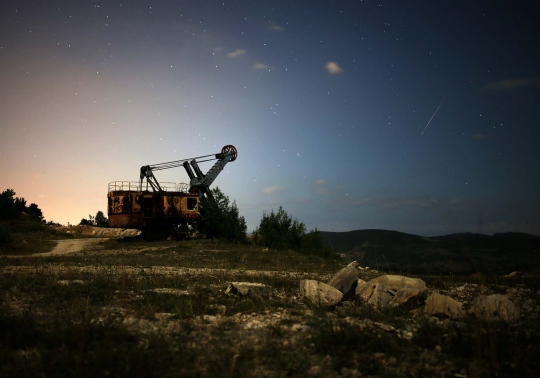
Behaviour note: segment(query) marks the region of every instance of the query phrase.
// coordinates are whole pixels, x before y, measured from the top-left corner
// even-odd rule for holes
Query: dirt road
[[[81,238],[79,239],[72,239],[58,240],[55,248],[50,252],[33,254],[32,257],[42,257],[59,255],[78,252],[85,250],[87,251],[90,250],[95,249],[98,244],[110,239],[108,238]]]

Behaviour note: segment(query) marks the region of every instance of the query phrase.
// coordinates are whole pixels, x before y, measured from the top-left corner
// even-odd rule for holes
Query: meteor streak
[[[435,116],[441,106],[445,100],[449,92],[447,92],[447,93],[441,102],[432,116],[426,125],[424,129],[421,134],[425,133],[424,132],[427,128],[432,120]]]

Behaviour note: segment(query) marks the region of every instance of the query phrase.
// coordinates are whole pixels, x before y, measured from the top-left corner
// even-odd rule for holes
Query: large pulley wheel
[[[236,160],[237,156],[237,149],[232,145],[227,145],[223,147],[221,153],[223,155],[228,155],[232,153],[233,155],[231,160],[229,161],[233,161]]]

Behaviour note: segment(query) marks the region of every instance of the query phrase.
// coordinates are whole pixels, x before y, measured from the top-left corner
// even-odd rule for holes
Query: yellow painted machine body
[[[126,182],[116,182],[109,184],[108,201],[108,221],[109,227],[126,228],[143,228],[156,227],[189,222],[198,219],[198,214],[199,196],[185,191],[168,191],[154,192],[137,190],[138,186],[127,184],[123,184]],[[179,189],[178,186],[174,189]]]

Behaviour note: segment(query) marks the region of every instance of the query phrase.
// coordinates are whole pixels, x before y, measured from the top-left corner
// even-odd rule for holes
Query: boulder
[[[360,298],[361,294],[368,284],[369,283],[361,279],[358,279],[355,291],[355,294],[356,298]]]
[[[426,299],[426,303],[424,309],[424,313],[435,316],[440,316],[447,317],[451,319],[460,319],[465,316],[465,312],[462,303],[451,298],[437,293],[434,293]]]
[[[356,293],[357,298],[365,301],[372,306],[381,308],[389,305],[393,298],[393,293],[389,291],[385,284],[379,283],[374,283],[370,282],[363,285],[361,290],[357,290]]]
[[[381,283],[385,285],[388,290],[392,290],[396,291],[404,287],[408,287],[417,289],[421,290],[426,289],[426,283],[422,280],[417,278],[413,278],[399,275],[384,275],[373,279],[368,282],[373,283]]]
[[[469,313],[488,321],[494,321],[496,320],[508,322],[513,322],[520,318],[520,312],[513,302],[503,295],[497,294],[486,296],[478,296],[473,302],[473,304],[469,311]]]
[[[270,293],[270,286],[261,283],[241,282],[233,282],[228,285],[225,294],[242,296],[257,297],[269,297]]]
[[[357,285],[355,293],[357,299],[361,299],[377,307],[396,306],[405,305],[413,307],[417,307],[423,303],[427,295],[427,290],[425,282],[420,279],[397,275],[383,275],[366,282],[361,279],[357,280]]]
[[[327,284],[335,288],[340,291],[344,294],[347,294],[351,289],[353,285],[358,279],[359,272],[357,268],[358,262],[354,261],[348,265],[344,268],[339,271],[329,280]]]
[[[427,296],[427,289],[420,289],[408,287],[403,287],[397,291],[391,302],[389,304],[391,307],[404,306],[411,308],[419,307],[424,303]]]
[[[315,304],[327,306],[332,306],[336,305],[341,302],[343,297],[343,293],[335,288],[327,284],[314,280],[300,280],[300,291],[301,295],[309,300]]]

